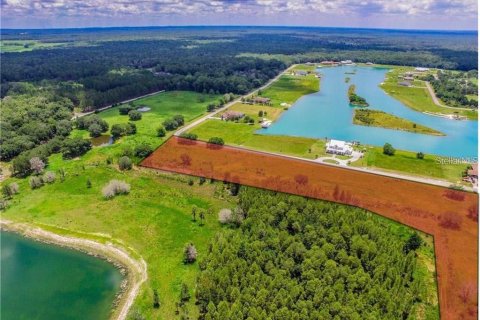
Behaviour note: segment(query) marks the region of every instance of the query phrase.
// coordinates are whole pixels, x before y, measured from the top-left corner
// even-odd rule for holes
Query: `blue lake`
[[[256,132],[262,134],[298,136],[317,138],[330,138],[348,141],[359,141],[363,144],[382,146],[387,142],[392,144],[397,149],[428,153],[444,156],[459,157],[477,157],[478,129],[478,122],[452,120],[424,114],[413,110],[407,107],[399,101],[386,94],[378,85],[384,81],[388,69],[381,68],[350,66],[323,68],[318,70],[322,75],[320,91],[300,98],[289,110],[284,112],[280,118],[267,129],[262,129]],[[355,84],[357,94],[365,98],[371,104],[369,108],[384,111],[443,132],[447,136],[434,136],[374,127],[359,126],[352,123],[353,109],[349,104],[347,94],[348,88],[351,84]],[[352,78],[349,83],[344,82],[346,77]],[[356,74],[344,74],[351,72]]]
[[[119,290],[123,277],[117,268],[105,261],[80,252],[34,241],[12,233],[0,231],[1,243],[0,259],[1,267],[1,293],[0,297],[1,315],[1,320],[47,320],[60,319],[81,320],[85,319],[94,320],[105,320],[110,318],[110,313],[115,296]]]

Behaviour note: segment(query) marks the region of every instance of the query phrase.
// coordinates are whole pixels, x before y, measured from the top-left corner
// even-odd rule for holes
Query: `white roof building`
[[[342,155],[348,155],[352,154],[353,150],[351,143],[348,143],[344,141],[337,140],[331,139],[326,145],[326,152],[329,153],[337,154]]]
[[[416,66],[415,70],[421,72],[425,72],[430,70],[429,68],[417,67]]]

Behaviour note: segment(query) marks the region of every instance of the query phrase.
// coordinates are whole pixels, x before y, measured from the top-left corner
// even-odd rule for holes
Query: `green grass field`
[[[413,122],[391,114],[376,110],[366,110],[358,109],[354,111],[353,123],[359,125],[369,126],[373,126],[385,128],[405,131],[423,134],[435,135],[440,136],[445,135],[438,131],[422,125]]]
[[[261,96],[263,97],[270,98],[274,107],[281,107],[280,104],[285,103],[292,104],[302,96],[316,92],[319,90],[319,79],[312,75],[302,76],[282,75],[277,81],[263,91]]]
[[[0,52],[22,52],[31,51],[37,49],[48,49],[60,47],[68,45],[68,43],[57,42],[53,43],[49,42],[41,42],[37,40],[4,40],[0,42]]]
[[[397,77],[407,71],[413,71],[415,68],[407,67],[394,67],[391,71],[387,73],[385,80],[381,87],[385,92],[403,103],[407,106],[419,112],[428,112],[444,114],[452,114],[455,110],[460,116],[465,116],[472,120],[477,119],[478,113],[472,110],[465,110],[448,108],[437,106],[433,101],[425,84],[421,87],[417,87],[418,83],[418,79],[414,82],[415,86],[410,87],[406,87],[398,85],[398,82],[402,80]]]
[[[367,151],[364,156],[364,157],[355,162],[351,163],[352,166],[359,167],[367,167],[376,168],[388,171],[411,174],[409,175],[428,177],[446,180],[455,183],[461,183],[462,177],[462,173],[466,168],[468,164],[443,164],[439,162],[437,156],[425,154],[424,159],[416,159],[416,153],[407,151],[397,150],[394,156],[388,156],[383,153],[383,148],[379,147],[367,147]]]
[[[130,136],[123,137],[113,145],[121,143],[123,147],[128,146],[132,147],[143,142],[147,143],[153,147],[157,147],[170,136],[173,132],[167,132],[166,138],[157,138],[156,131],[158,127],[162,126],[162,122],[175,115],[180,114],[184,116],[186,123],[205,114],[209,103],[216,102],[221,97],[217,95],[206,95],[194,92],[184,91],[172,91],[156,94],[156,95],[140,99],[134,102],[136,106],[144,105],[150,107],[150,111],[142,113],[142,119],[134,122],[137,127],[137,134]],[[112,124],[126,123],[130,121],[128,115],[119,115],[118,106],[98,113],[101,118],[107,121],[111,128]],[[71,134],[72,137],[76,137],[89,138],[89,133],[85,130],[74,130]],[[111,150],[116,148],[108,148],[104,150]]]

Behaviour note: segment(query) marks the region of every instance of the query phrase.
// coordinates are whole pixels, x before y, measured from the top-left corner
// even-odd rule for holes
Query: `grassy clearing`
[[[396,116],[382,111],[374,110],[363,110],[355,109],[354,112],[353,123],[359,125],[380,127],[385,128],[405,131],[423,134],[435,135],[439,136],[443,136],[444,134],[436,130],[430,128]]]
[[[123,137],[113,145],[116,146],[121,144],[123,147],[114,148],[102,148],[106,152],[127,147],[131,147],[141,143],[147,143],[156,148],[174,132],[167,132],[166,138],[157,138],[156,131],[158,127],[162,126],[162,122],[178,114],[184,115],[186,123],[205,114],[209,103],[215,102],[221,97],[217,95],[209,95],[186,91],[174,91],[170,92],[166,92],[140,99],[135,101],[136,106],[144,105],[150,107],[150,111],[142,113],[142,119],[134,122],[137,127],[137,133],[134,135]],[[130,122],[128,115],[119,115],[118,106],[99,113],[100,117],[108,122],[110,127],[114,124]],[[86,130],[74,130],[71,134],[72,137],[79,137],[88,138],[89,134]]]
[[[245,104],[239,102],[228,108],[228,110],[241,112],[255,119],[259,120],[264,117],[273,120],[277,120],[283,111],[283,110],[279,108],[268,106],[253,104],[255,105]],[[260,117],[258,115],[259,111],[267,112],[267,115]]]
[[[319,90],[319,79],[311,74],[306,76],[301,76],[283,75],[274,83],[262,92],[261,96],[264,97],[270,98],[274,107],[281,107],[280,103],[285,103],[292,104],[302,96],[316,92]]]
[[[8,209],[0,215],[11,220],[39,224],[43,227],[48,226],[56,233],[61,227],[71,231],[81,237],[85,237],[85,233],[94,234],[113,239],[130,247],[147,262],[149,279],[135,303],[134,309],[140,309],[150,319],[175,319],[175,304],[178,300],[181,284],[186,281],[193,294],[195,280],[198,273],[198,264],[184,265],[182,259],[184,244],[191,242],[195,244],[200,256],[207,250],[207,246],[214,233],[221,228],[215,215],[221,208],[234,206],[231,199],[224,190],[223,184],[206,182],[203,186],[199,186],[199,178],[192,178],[195,185],[189,186],[190,177],[163,174],[143,169],[136,169],[126,172],[118,171],[116,165],[107,165],[104,150],[115,146],[94,149],[80,159],[67,161],[61,159],[61,155],[55,155],[50,158],[48,170],[55,171],[61,168],[66,171],[66,178],[64,182],[59,181],[32,191],[28,185],[28,179],[9,179],[7,183],[17,181],[20,186],[20,193],[14,197]],[[100,189],[112,179],[124,180],[131,185],[131,193],[126,196],[119,196],[111,200],[104,200]],[[207,214],[205,226],[192,221],[191,212],[193,206],[205,209],[211,208],[213,214]],[[151,308],[153,289],[157,289],[163,306],[157,310]],[[197,309],[192,301],[188,306],[191,316],[196,317]],[[91,181],[92,187],[87,189],[87,178]]]
[[[48,49],[66,46],[69,43],[55,42],[56,43],[48,42],[41,42],[37,40],[4,40],[0,42],[0,52],[24,52],[31,51],[37,49]]]
[[[415,152],[397,150],[394,156],[388,156],[383,153],[383,148],[379,147],[368,147],[364,157],[353,163],[350,165],[357,167],[366,167],[377,168],[382,170],[391,171],[402,173],[406,173],[411,175],[435,178],[449,181],[453,183],[461,183],[462,177],[462,173],[468,165],[464,164],[443,164],[439,161],[437,156],[425,154],[424,159],[417,159]]]
[[[413,71],[415,68],[407,67],[394,67],[391,71],[386,74],[386,78],[383,84],[381,84],[381,88],[388,94],[397,99],[409,107],[420,112],[428,112],[444,114],[453,114],[454,111],[460,115],[465,116],[472,120],[477,119],[478,113],[473,110],[465,110],[448,108],[437,106],[432,99],[425,84],[418,88],[418,80],[413,84],[416,86],[406,87],[398,85],[398,83],[401,79],[397,76],[401,75],[407,71]]]

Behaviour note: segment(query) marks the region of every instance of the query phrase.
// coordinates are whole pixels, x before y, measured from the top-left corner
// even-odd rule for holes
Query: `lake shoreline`
[[[79,251],[94,257],[102,259],[112,264],[119,270],[123,277],[119,292],[116,295],[112,305],[112,311],[109,319],[118,320],[122,320],[126,319],[131,306],[139,292],[141,286],[147,279],[147,266],[145,262],[142,258],[138,260],[134,258],[122,248],[120,248],[110,243],[102,243],[87,239],[61,235],[46,230],[34,225],[7,220],[2,218],[0,221],[0,231],[12,232],[35,241]]]

